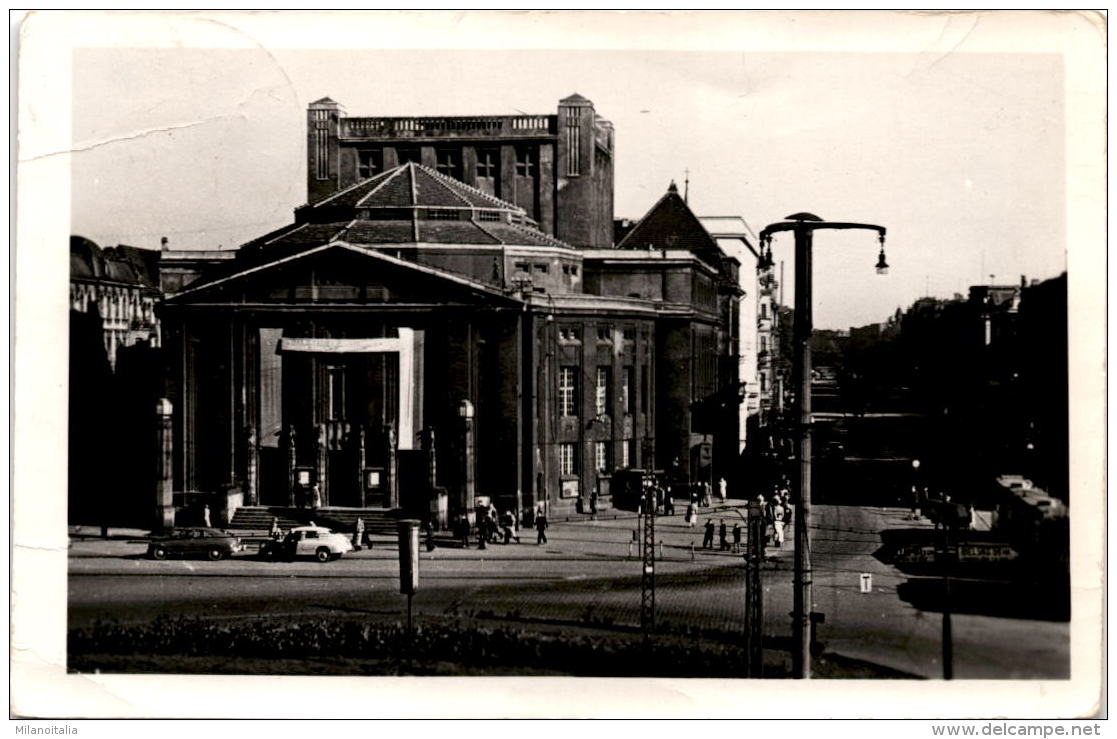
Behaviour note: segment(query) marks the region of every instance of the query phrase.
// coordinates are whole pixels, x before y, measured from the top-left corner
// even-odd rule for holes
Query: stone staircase
[[[305,525],[312,521],[317,525],[329,528],[335,531],[349,533],[355,530],[357,517],[363,518],[366,534],[396,537],[396,523],[399,511],[379,508],[342,508],[324,507],[313,511],[309,509],[271,506],[243,506],[237,508],[227,528],[231,531],[244,535],[250,532],[265,535],[270,529],[273,518],[277,520],[278,526],[282,529]]]

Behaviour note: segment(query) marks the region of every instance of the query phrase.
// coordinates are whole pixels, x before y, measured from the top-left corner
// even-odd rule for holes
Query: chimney
[[[169,239],[165,236],[161,236],[161,251],[169,251]]]

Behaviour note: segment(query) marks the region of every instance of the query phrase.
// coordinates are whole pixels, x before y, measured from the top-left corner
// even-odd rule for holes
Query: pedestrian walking
[[[704,535],[702,547],[704,549],[711,548],[712,550],[715,530],[715,525],[712,519],[708,519],[704,528]]]
[[[535,527],[537,531],[537,545],[539,545],[547,543],[546,530],[548,527],[548,522],[545,514],[541,508],[536,514],[535,521]]]
[[[590,508],[591,518],[595,520],[596,518],[598,502],[598,494],[596,490],[591,492],[590,501]]]
[[[203,519],[203,524],[206,528],[211,527],[210,509],[208,505],[203,505],[202,511]]]
[[[742,531],[740,523],[735,523],[732,530],[733,542],[733,553],[739,553],[741,543]]]
[[[665,492],[664,503],[664,516],[673,516],[675,513],[675,508],[672,495],[669,489]]]
[[[781,547],[784,540],[785,510],[782,504],[777,503],[773,506],[772,517],[772,522],[775,545],[777,548]]]
[[[353,538],[353,546],[355,551],[361,550],[364,542],[365,525],[362,517],[358,516],[355,522],[355,528]]]
[[[456,524],[456,530],[457,538],[460,540],[462,548],[468,548],[469,544],[470,526],[467,515],[463,513],[458,518]]]
[[[695,505],[692,501],[687,507],[685,516],[685,520],[688,526],[692,528],[695,527],[697,519],[697,510]]]
[[[724,519],[719,519],[719,546],[721,551],[729,551],[728,533],[728,529]]]
[[[702,481],[702,505],[709,508],[712,504],[712,493],[710,483],[707,481]]]

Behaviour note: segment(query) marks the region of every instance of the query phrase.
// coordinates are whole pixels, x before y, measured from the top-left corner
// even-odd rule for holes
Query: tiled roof
[[[419,241],[431,243],[452,243],[493,245],[501,243],[498,239],[492,237],[474,223],[463,221],[454,222],[432,221],[419,221]]]
[[[438,172],[414,163],[407,163],[356,184],[319,202],[298,208],[296,223],[249,242],[241,248],[245,256],[254,251],[286,250],[343,240],[351,244],[364,245],[416,243],[550,246],[567,247],[564,243],[529,226],[503,221],[481,221],[479,214],[498,212],[503,219],[525,219],[523,209]],[[431,210],[449,211],[459,219],[445,220]]]
[[[620,249],[687,249],[716,267],[724,255],[719,247],[679,194],[673,185],[616,247]]]
[[[592,103],[588,99],[576,92],[569,96],[560,100],[560,103],[564,104],[573,103]]]
[[[80,236],[70,236],[70,257],[71,279],[99,280],[129,285],[146,289],[158,289],[158,271],[159,251],[123,245],[101,249],[95,242]]]
[[[356,221],[350,225],[344,236],[349,243],[358,244],[405,243],[414,241],[413,223],[409,221]]]

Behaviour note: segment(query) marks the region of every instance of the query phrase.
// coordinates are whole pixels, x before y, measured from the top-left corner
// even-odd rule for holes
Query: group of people
[[[735,522],[731,530],[732,544],[729,539],[730,531],[724,519],[719,519],[719,524],[715,527],[713,519],[708,519],[705,525],[702,549],[713,549],[713,541],[716,529],[719,539],[719,551],[741,552],[741,547],[743,530],[739,522]]]
[[[499,541],[506,545],[514,541],[520,544],[520,520],[512,509],[500,513],[494,503],[486,506],[478,506],[476,510],[476,523],[478,542],[478,549],[486,549],[488,544]],[[466,514],[462,512],[455,525],[455,535],[462,543],[463,547],[468,547],[472,527]],[[548,527],[547,517],[541,505],[535,513],[534,526],[537,531],[537,544],[543,544],[547,542],[545,531]]]

